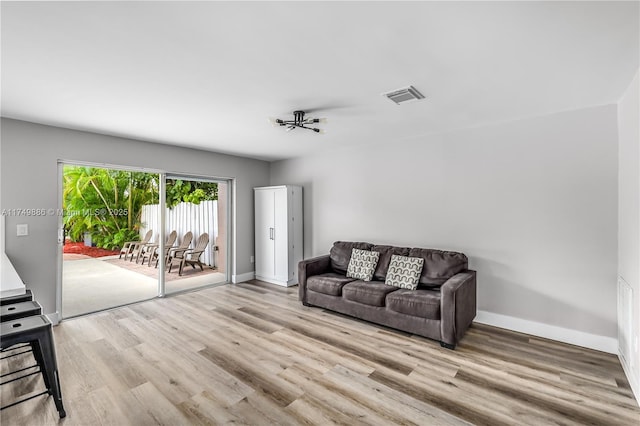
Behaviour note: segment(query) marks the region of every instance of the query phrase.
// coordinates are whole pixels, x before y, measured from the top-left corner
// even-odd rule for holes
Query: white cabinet
[[[297,265],[303,258],[302,188],[297,186],[278,186],[254,188],[255,198],[255,261],[256,279],[284,286],[291,286],[297,284]]]

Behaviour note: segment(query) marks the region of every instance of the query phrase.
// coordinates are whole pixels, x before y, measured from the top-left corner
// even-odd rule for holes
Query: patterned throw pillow
[[[376,268],[380,253],[379,252],[364,250],[353,248],[350,261],[349,262],[346,275],[347,277],[359,279],[365,281],[371,281]]]
[[[413,290],[417,289],[419,279],[424,263],[424,258],[409,257],[396,255],[392,255],[390,263],[385,280],[385,284],[401,288]]]

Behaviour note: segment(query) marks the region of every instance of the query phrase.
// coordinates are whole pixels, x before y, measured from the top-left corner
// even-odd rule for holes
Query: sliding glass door
[[[158,274],[156,269],[147,266],[161,236],[161,229],[156,225],[161,181],[158,173],[71,164],[62,164],[62,208],[57,213],[62,217],[59,243],[62,247],[61,312],[63,319],[157,297],[158,292]]]
[[[165,219],[165,233],[167,237],[164,253],[165,268],[164,279],[165,290],[167,294],[228,282],[228,237],[229,183],[225,180],[206,179],[179,175],[169,175],[166,180],[165,189],[166,198]]]
[[[59,163],[61,181],[58,241],[61,255],[57,305],[63,319],[163,296],[169,294],[229,282],[229,247],[230,181],[189,176],[171,175],[167,176],[163,173],[106,166]]]

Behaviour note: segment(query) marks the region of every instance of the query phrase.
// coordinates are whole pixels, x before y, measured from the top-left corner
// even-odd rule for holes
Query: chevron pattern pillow
[[[347,277],[359,279],[365,281],[371,281],[378,262],[380,253],[379,252],[364,250],[353,248],[350,261],[349,262],[346,275]]]
[[[418,283],[424,263],[424,259],[422,258],[401,256],[397,255],[392,255],[390,263],[385,280],[385,284],[405,289],[413,290],[417,289]]]

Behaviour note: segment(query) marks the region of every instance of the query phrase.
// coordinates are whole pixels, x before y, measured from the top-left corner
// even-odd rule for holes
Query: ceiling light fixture
[[[323,129],[312,127],[308,127],[312,124],[319,123],[326,123],[328,119],[324,118],[305,118],[305,111],[298,110],[293,112],[294,118],[293,120],[286,120],[271,118],[269,119],[274,126],[281,126],[286,127],[286,131],[290,131],[296,128],[301,128],[311,130],[317,133],[326,133]]]

